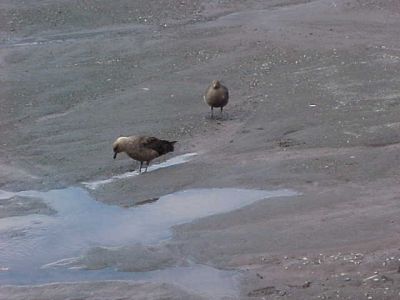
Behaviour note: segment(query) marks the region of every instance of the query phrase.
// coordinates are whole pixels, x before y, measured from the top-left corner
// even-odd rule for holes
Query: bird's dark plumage
[[[139,171],[140,173],[142,166],[143,162],[146,162],[146,172],[148,166],[152,160],[158,157],[168,153],[174,151],[174,144],[178,141],[173,141],[161,140],[157,138],[153,137],[141,136],[131,136],[127,137],[120,137],[113,143],[114,159],[115,159],[118,153],[124,152],[131,158],[140,162],[140,166]]]
[[[150,137],[143,143],[143,147],[151,149],[157,151],[160,156],[170,152],[174,152],[174,144],[178,141],[174,141],[160,140],[154,137]]]

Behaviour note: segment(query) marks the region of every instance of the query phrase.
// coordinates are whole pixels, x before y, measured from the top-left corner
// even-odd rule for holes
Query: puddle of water
[[[52,216],[38,215],[19,216],[0,219],[0,267],[8,271],[0,272],[0,282],[7,284],[33,284],[60,281],[67,281],[117,279],[144,280],[173,283],[195,292],[209,291],[208,299],[215,298],[215,295],[228,296],[236,292],[235,272],[222,271],[206,266],[194,265],[187,267],[175,267],[149,272],[118,272],[109,268],[95,271],[67,269],[73,259],[64,258],[78,257],[95,246],[116,247],[135,244],[156,245],[172,236],[171,227],[211,215],[229,212],[263,199],[274,197],[293,196],[298,194],[291,190],[280,190],[272,191],[237,189],[232,188],[222,189],[196,189],[183,191],[167,195],[152,203],[130,208],[108,205],[95,201],[87,191],[81,188],[68,188],[48,192],[28,191],[13,193],[0,191],[0,199],[10,198],[14,196],[34,197],[42,199],[47,205],[56,210],[57,214]],[[51,267],[52,262],[57,268]]]
[[[170,166],[182,164],[189,161],[193,157],[197,155],[197,153],[187,153],[182,155],[176,156],[164,162],[158,164],[150,165],[147,172],[155,171],[161,168],[169,167]],[[115,181],[120,179],[124,179],[135,176],[139,175],[138,169],[137,171],[127,172],[123,174],[112,176],[111,178],[89,182],[81,182],[87,188],[93,190],[97,189],[99,186],[111,183]],[[145,169],[142,169],[142,173],[143,171]]]
[[[138,273],[124,272],[116,272],[109,269],[85,271],[80,271],[65,269],[61,269],[56,272],[53,270],[42,270],[37,274],[31,273],[31,281],[23,281],[23,285],[35,285],[53,282],[81,282],[111,280],[122,280],[146,282],[175,285],[186,291],[205,297],[205,299],[225,299],[225,297],[235,298],[239,294],[240,273],[233,271],[225,271],[216,269],[208,266],[195,264],[189,267],[176,267],[155,271]],[[4,284],[20,284],[22,282],[6,280]],[[0,273],[0,280],[6,272]]]

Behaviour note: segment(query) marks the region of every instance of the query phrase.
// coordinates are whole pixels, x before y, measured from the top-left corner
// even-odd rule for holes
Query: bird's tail
[[[173,152],[174,150],[174,144],[178,142],[176,141],[171,141],[163,140],[162,147],[163,153],[161,154],[167,154],[165,153]]]

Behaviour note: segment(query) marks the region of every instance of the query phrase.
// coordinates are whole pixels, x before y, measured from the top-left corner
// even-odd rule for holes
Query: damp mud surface
[[[296,196],[273,198],[175,224],[165,224],[166,239],[156,245],[130,239],[125,231],[108,237],[99,220],[85,224],[94,237],[75,247],[59,247],[64,254],[37,264],[45,279],[22,286],[10,279],[7,264],[0,266],[0,299],[56,299],[74,298],[93,299],[210,299],[193,285],[189,291],[164,278],[174,278],[193,270],[197,277],[235,278],[219,282],[225,292],[215,292],[215,298],[231,299],[397,299],[399,291],[399,224],[400,102],[400,43],[398,37],[400,8],[397,0],[326,0],[216,1],[212,0],[90,1],[7,1],[0,3],[0,189],[8,192],[0,193],[0,222],[9,234],[0,237],[9,241],[36,241],[46,253],[42,229],[51,227],[55,235],[58,223],[67,212],[45,197],[58,191],[74,192],[97,213],[127,216],[129,223],[118,223],[129,228],[131,213],[158,206],[166,196],[189,190],[230,188],[242,190],[275,191],[290,188],[300,193]],[[153,162],[149,172],[137,175],[137,163],[124,155],[112,160],[112,143],[117,136],[144,134],[178,141],[175,152]],[[202,96],[212,79],[219,79],[230,89],[230,101],[222,114],[211,120]],[[139,283],[130,277],[137,273],[146,273]],[[24,191],[37,191],[35,195],[26,195]],[[107,244],[105,237],[116,240]]]

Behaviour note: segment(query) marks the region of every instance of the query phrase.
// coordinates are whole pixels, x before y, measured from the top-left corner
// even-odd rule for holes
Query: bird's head
[[[218,89],[220,86],[220,81],[218,80],[213,80],[212,82],[212,86],[214,89]]]
[[[113,158],[116,159],[118,153],[123,152],[123,148],[124,140],[127,138],[123,137],[118,137],[113,144],[113,150],[114,154]]]

